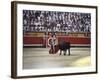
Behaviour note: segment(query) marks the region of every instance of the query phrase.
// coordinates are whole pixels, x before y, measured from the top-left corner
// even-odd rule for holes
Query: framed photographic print
[[[57,76],[86,74],[90,74],[97,73],[97,6],[82,5],[62,4],[48,3],[30,2],[14,1],[12,2],[11,3],[11,77],[14,78],[38,77],[44,77]]]

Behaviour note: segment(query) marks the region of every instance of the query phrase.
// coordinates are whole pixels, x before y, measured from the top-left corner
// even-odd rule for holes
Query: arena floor
[[[67,67],[78,67],[89,66],[91,64],[90,55],[90,48],[71,48],[71,54],[69,57],[68,55],[64,56],[63,54],[61,55],[59,55],[59,50],[57,54],[49,54],[49,48],[23,48],[23,69],[27,69],[42,68],[52,68]]]

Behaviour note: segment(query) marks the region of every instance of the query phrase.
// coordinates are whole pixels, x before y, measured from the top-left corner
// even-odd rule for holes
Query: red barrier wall
[[[90,38],[78,37],[58,37],[58,41],[60,42],[61,41],[68,41],[72,44],[90,44],[91,40],[90,42],[91,39]],[[44,44],[45,40],[44,42],[43,37],[24,37],[23,39],[23,43],[26,44]]]
[[[67,41],[71,43],[72,44],[90,44],[91,40],[90,42],[90,38],[78,37],[59,37],[58,39],[59,43],[61,41]]]
[[[41,37],[24,37],[23,39],[23,43],[26,44],[43,44],[43,38]]]

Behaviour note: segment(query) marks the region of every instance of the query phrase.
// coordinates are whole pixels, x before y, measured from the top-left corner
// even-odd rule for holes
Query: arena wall
[[[65,41],[67,41],[71,43],[72,44],[83,44],[81,45],[86,44],[88,44],[86,45],[90,44],[91,40],[90,42],[90,38],[76,37],[58,37],[58,42]],[[41,44],[45,46],[46,44],[46,39],[45,39],[42,37],[24,37],[23,39],[23,43],[26,44]]]
[[[75,44],[78,45],[76,44],[85,45],[83,44],[87,45],[90,45],[91,41],[90,33],[71,33],[67,34],[59,32],[60,33],[56,33],[57,36],[56,36],[58,40],[58,44],[59,43],[62,41],[70,42],[71,44]],[[28,34],[24,35],[23,40],[23,44],[26,45],[38,45],[47,46],[47,41],[49,36],[48,35],[44,35],[44,33],[40,32],[42,33],[37,32],[36,34],[36,32],[32,33],[34,32],[30,33],[31,32],[27,33]]]

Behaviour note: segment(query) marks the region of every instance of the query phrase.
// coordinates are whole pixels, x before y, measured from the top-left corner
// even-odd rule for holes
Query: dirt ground
[[[90,50],[91,52],[90,48],[71,48],[71,54],[69,57],[68,55],[64,56],[63,54],[61,55],[59,55],[60,51],[59,50],[57,54],[49,54],[49,48],[23,48],[23,69],[27,69],[42,68],[52,68],[67,67],[77,67],[75,66],[80,67],[81,65],[81,67],[85,66],[89,66],[91,64],[90,60],[91,62],[90,57]]]

